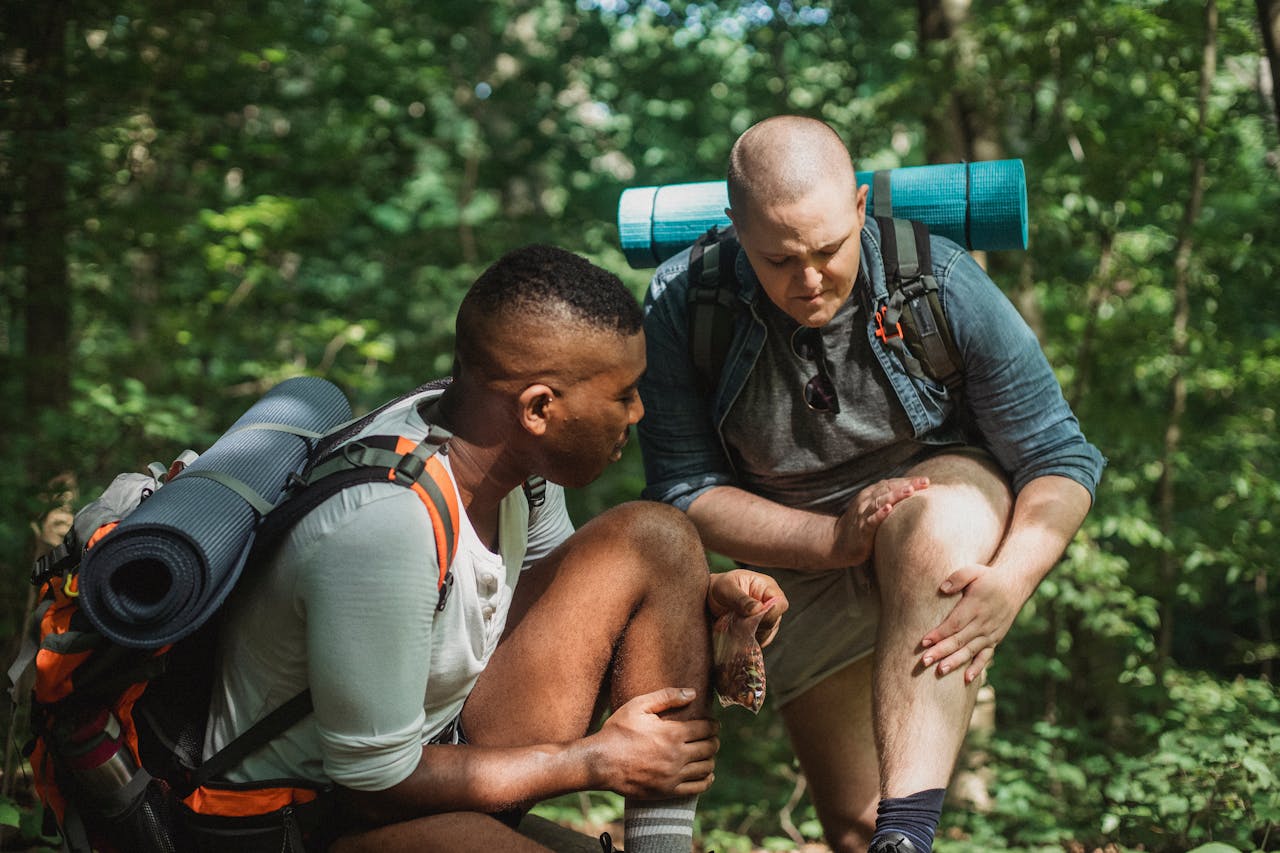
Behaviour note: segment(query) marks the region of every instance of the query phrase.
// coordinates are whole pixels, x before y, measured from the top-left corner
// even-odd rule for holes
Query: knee
[[[875,550],[878,560],[882,555],[919,564],[922,558],[948,556],[961,561],[983,561],[990,557],[1005,534],[1012,502],[1007,486],[985,488],[960,484],[949,484],[929,487],[895,506],[876,533]]]
[[[708,573],[705,553],[697,530],[684,513],[668,505],[651,501],[632,501],[615,507],[600,516],[599,520],[608,525],[608,534],[619,547],[625,549],[634,562],[652,576],[668,582],[689,583],[705,587]]]

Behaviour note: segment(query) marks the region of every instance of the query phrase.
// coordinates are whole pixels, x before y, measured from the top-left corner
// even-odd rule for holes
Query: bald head
[[[731,150],[727,179],[729,205],[739,219],[754,207],[790,204],[803,198],[817,187],[847,185],[852,194],[857,183],[851,160],[843,142],[833,129],[823,122],[806,117],[786,115],[766,119],[754,125],[741,135]]]
[[[626,337],[640,332],[643,317],[636,299],[616,276],[573,253],[552,246],[532,245],[508,253],[483,272],[464,297],[458,313],[454,373],[460,378],[483,381],[524,380],[537,376],[557,375],[569,380],[590,374],[598,366],[583,356],[580,344],[585,337],[602,333]]]

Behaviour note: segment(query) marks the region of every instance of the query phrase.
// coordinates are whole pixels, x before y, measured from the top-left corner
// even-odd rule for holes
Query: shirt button
[[[497,609],[492,605],[485,605],[481,611],[485,620],[490,620],[494,615]]]
[[[497,590],[498,581],[496,576],[486,572],[479,577],[480,587],[481,592],[486,595],[493,595]]]

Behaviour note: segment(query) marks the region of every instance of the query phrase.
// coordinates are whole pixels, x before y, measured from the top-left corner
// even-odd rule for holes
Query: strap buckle
[[[903,332],[900,322],[894,322],[886,326],[884,320],[888,310],[888,304],[883,305],[875,312],[874,317],[876,325],[875,335],[883,342],[887,344],[892,339],[899,339],[903,338]]]

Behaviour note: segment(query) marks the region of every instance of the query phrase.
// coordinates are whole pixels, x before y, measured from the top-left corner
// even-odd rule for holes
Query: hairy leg
[[[923,651],[919,640],[949,613],[957,599],[939,593],[940,582],[958,566],[989,561],[1007,530],[1013,500],[1004,474],[989,460],[966,454],[942,454],[919,464],[908,475],[930,477],[930,487],[897,506],[877,533],[874,556],[881,601],[881,615],[876,654],[873,701],[875,727],[880,759],[882,795],[899,798],[924,790],[946,787],[966,732],[978,683],[965,686],[961,670],[940,677],[932,670],[916,665]]]
[[[705,604],[709,570],[696,531],[683,513],[658,503],[636,502],[616,507],[590,521],[520,580],[502,641],[464,708],[463,725],[469,740],[479,745],[499,746],[561,741],[584,736],[594,722],[603,692],[614,709],[636,695],[665,687],[691,687],[699,692],[694,704],[667,713],[679,718],[708,715],[710,643]]]
[[[868,655],[835,673],[781,708],[781,713],[803,772],[828,844],[838,853],[861,853],[866,850],[874,829],[879,791],[879,778],[871,708],[872,656]]]

